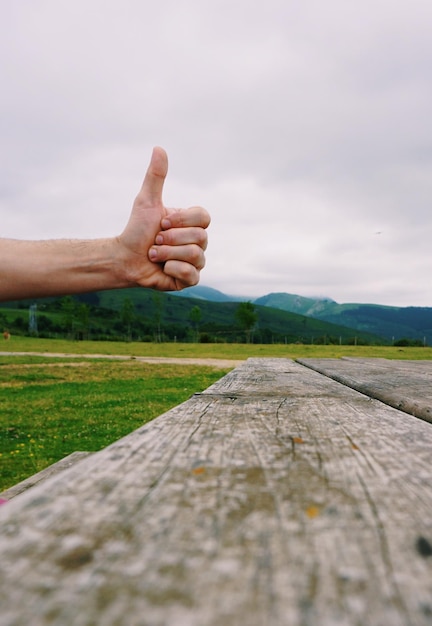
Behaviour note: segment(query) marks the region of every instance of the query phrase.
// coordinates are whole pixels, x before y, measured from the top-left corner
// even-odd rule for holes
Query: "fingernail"
[[[172,225],[171,226],[171,221],[167,218],[163,218],[161,221],[161,225],[164,230],[170,229]]]
[[[157,235],[155,239],[155,242],[157,245],[161,245],[163,243],[163,239],[162,235]]]
[[[149,257],[151,261],[152,261],[156,260],[157,256],[157,250],[154,248],[150,248],[149,253]]]

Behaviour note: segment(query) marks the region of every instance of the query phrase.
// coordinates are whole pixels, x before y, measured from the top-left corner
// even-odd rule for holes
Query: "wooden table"
[[[378,385],[386,398],[391,385],[399,397],[431,411],[432,364],[358,359],[324,360],[250,359],[211,387],[114,444],[27,491],[0,508],[0,626],[328,626],[394,626],[432,624],[432,424],[371,397],[364,384]],[[363,394],[349,387],[344,377],[362,385]]]

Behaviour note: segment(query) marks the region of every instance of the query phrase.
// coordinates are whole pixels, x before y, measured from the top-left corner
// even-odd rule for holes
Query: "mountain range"
[[[245,335],[237,318],[239,303],[249,301],[255,306],[257,321],[253,331],[253,341],[257,343],[328,343],[404,344],[432,345],[432,307],[400,307],[371,304],[339,304],[330,298],[315,298],[286,293],[271,293],[255,299],[226,294],[214,288],[200,285],[177,292],[163,293],[145,289],[131,289],[104,291],[78,295],[73,298],[78,304],[74,314],[78,311],[80,303],[87,305],[88,331],[95,338],[119,338],[124,332],[126,311],[134,318],[133,331],[136,337],[144,337],[146,341],[162,331],[167,340],[186,340],[199,332],[202,341],[244,341]],[[0,309],[0,323],[12,333],[25,331],[28,323],[23,312],[35,303],[38,311],[38,331],[53,336],[66,332],[66,309],[61,299],[49,298],[36,301],[31,300],[3,303]],[[199,315],[193,322],[192,311]]]
[[[432,345],[432,307],[418,307],[414,306],[402,307],[374,304],[349,303],[340,304],[330,298],[315,298],[286,293],[271,293],[255,299],[229,295],[209,287],[199,285],[182,290],[179,295],[196,299],[217,302],[236,302],[248,300],[257,305],[293,313],[356,330],[380,336],[391,342],[403,338],[411,340],[417,340],[425,344]]]

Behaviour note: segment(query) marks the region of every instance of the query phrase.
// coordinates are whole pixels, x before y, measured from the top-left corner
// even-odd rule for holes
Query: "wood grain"
[[[251,359],[206,390],[102,451],[0,507],[0,623],[4,626],[91,626],[276,626],[335,625],[388,626],[429,625],[432,620],[432,427],[425,422],[365,396],[298,363],[283,359]]]
[[[305,365],[371,397],[378,399],[391,406],[432,423],[432,361],[415,361],[403,360],[397,361],[382,359],[345,357],[341,359],[299,359],[298,362]]]

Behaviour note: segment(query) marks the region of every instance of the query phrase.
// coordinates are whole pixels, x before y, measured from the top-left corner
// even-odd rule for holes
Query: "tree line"
[[[151,341],[155,342],[176,341],[210,342],[225,341],[250,341],[253,329],[258,318],[252,303],[239,303],[235,313],[234,323],[229,326],[205,321],[200,307],[195,304],[191,306],[186,323],[165,320],[162,299],[155,294],[153,300],[153,311],[148,316],[138,311],[130,298],[124,298],[120,310],[95,306],[71,296],[67,296],[38,304],[22,305],[19,313],[13,313],[7,309],[0,310],[0,324],[7,333],[22,335],[30,335],[46,338],[64,338],[75,340]]]
[[[183,308],[181,316],[173,306],[166,307],[165,300],[156,292],[147,304],[136,306],[130,297],[116,300],[116,308],[101,307],[97,300],[89,297],[71,296],[32,303],[27,301],[18,304],[19,311],[5,308],[0,310],[0,323],[4,330],[12,334],[37,336],[44,338],[66,338],[72,340],[142,341],[149,342],[250,343],[298,343],[367,345],[368,341],[353,330],[352,337],[335,335],[317,328],[309,328],[310,324],[318,324],[317,320],[306,318],[297,323],[297,329],[289,322],[275,326],[271,321],[263,322],[255,305],[249,301],[238,303],[228,318],[222,322],[204,312],[197,302],[192,300],[189,310]],[[418,345],[418,340],[398,339],[393,345]],[[382,344],[390,343],[383,339]]]

